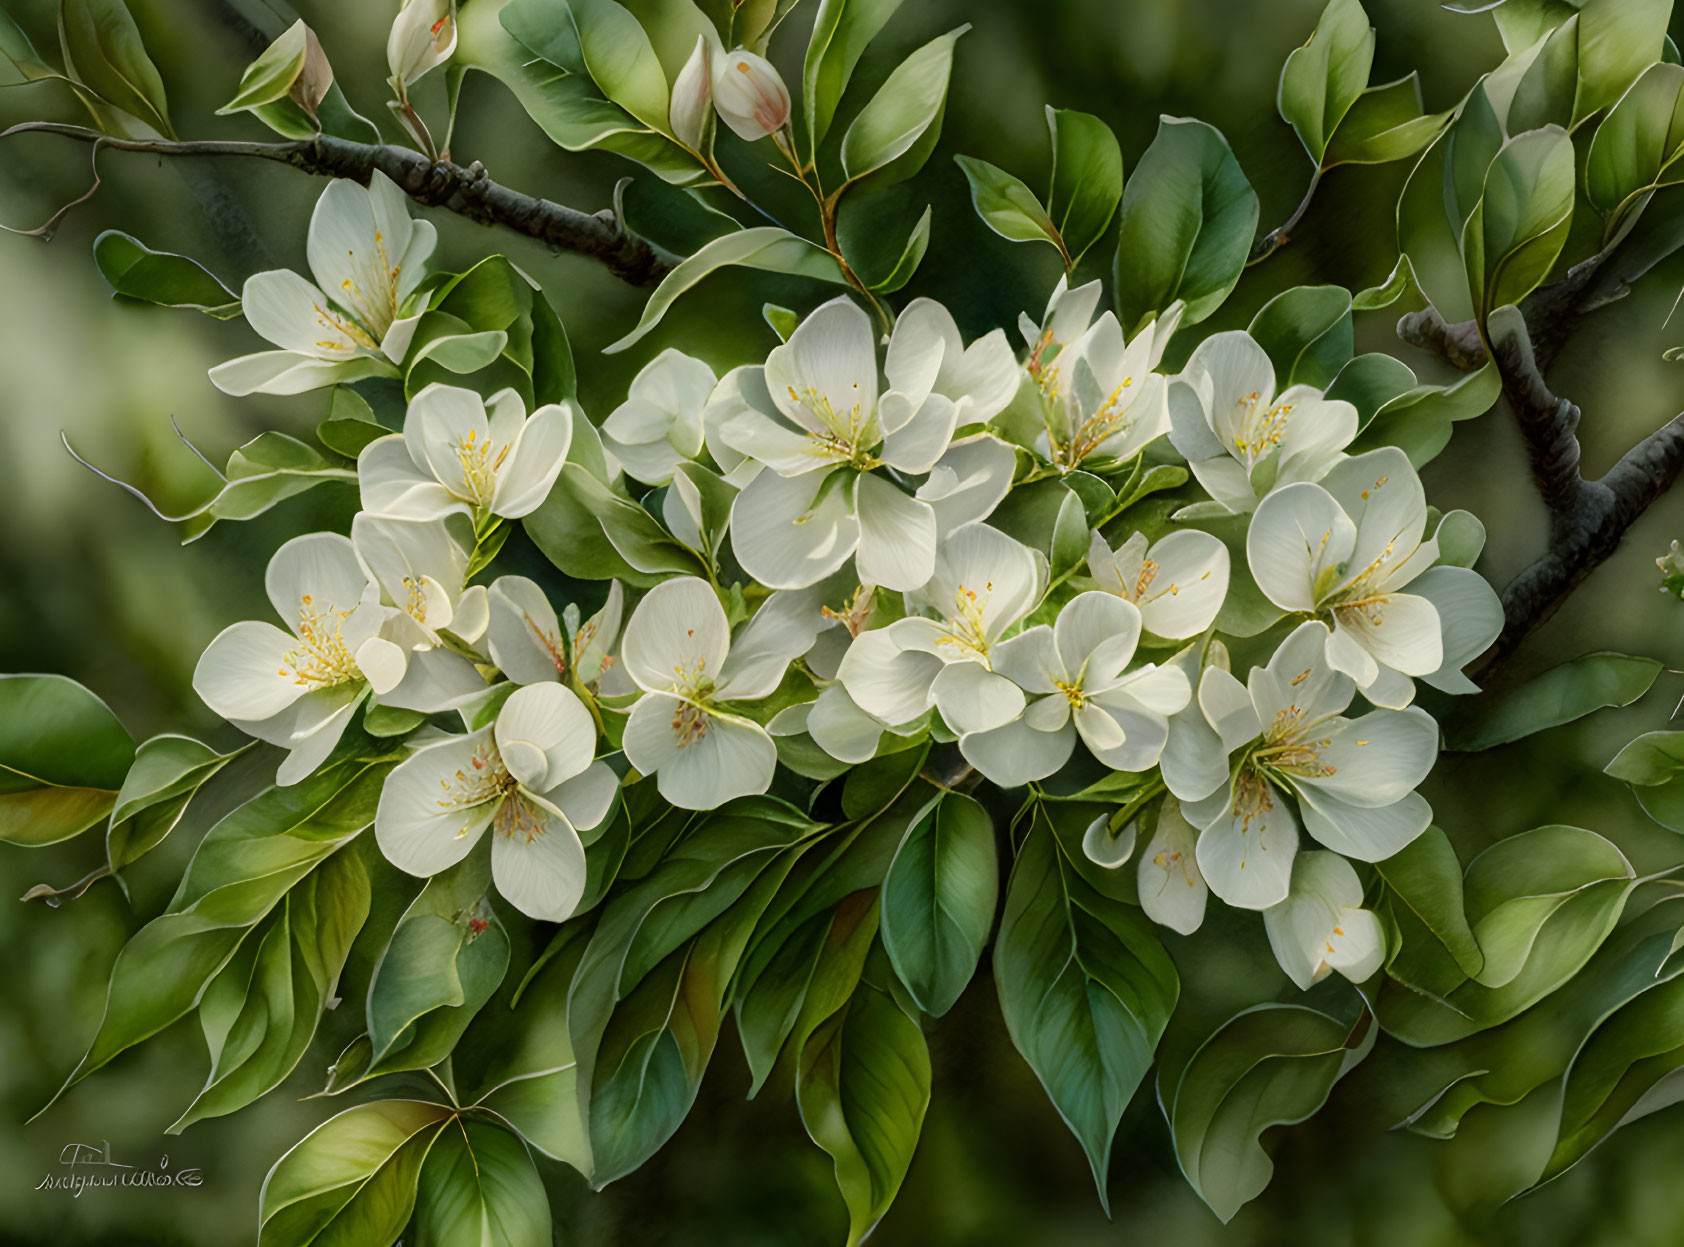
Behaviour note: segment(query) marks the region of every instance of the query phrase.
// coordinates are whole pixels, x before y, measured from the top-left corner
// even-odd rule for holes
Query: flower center
[[[1322,761],[1321,752],[1331,744],[1331,737],[1312,738],[1307,733],[1314,724],[1307,720],[1303,709],[1294,704],[1277,712],[1264,734],[1262,745],[1251,756],[1255,764],[1279,774],[1304,778],[1326,778],[1336,773],[1336,766]],[[1306,670],[1294,683],[1304,680],[1308,675]]]
[[[860,584],[838,610],[827,605],[821,606],[821,613],[824,617],[844,624],[852,637],[858,637],[865,628],[874,610],[874,596]]]
[[[300,618],[294,632],[300,644],[285,653],[277,673],[313,690],[331,687],[364,678],[342,636],[343,623],[351,612],[317,607],[311,594],[301,596]]]
[[[1066,471],[1075,469],[1114,435],[1127,429],[1130,425],[1129,410],[1133,395],[1134,378],[1128,375],[1094,414],[1086,418],[1065,441],[1050,439],[1054,462]]]
[[[494,817],[493,826],[496,832],[509,837],[521,836],[529,844],[545,831],[544,815],[515,788],[511,778]]]
[[[477,429],[470,429],[465,436],[455,444],[455,451],[461,467],[468,498],[478,505],[488,505],[494,493],[497,472],[501,470],[513,443],[498,447],[489,436],[480,439]]]
[[[1279,445],[1287,429],[1289,416],[1295,405],[1290,403],[1266,405],[1259,392],[1254,391],[1237,401],[1242,413],[1239,422],[1239,427],[1233,438],[1235,449],[1250,467]]]
[[[488,740],[476,748],[467,765],[456,770],[453,775],[439,779],[443,795],[436,803],[444,810],[468,809],[513,792],[517,783],[504,764],[494,744]],[[457,835],[466,834],[466,825]]]
[[[812,415],[819,428],[807,430],[807,437],[814,445],[814,453],[821,457],[845,462],[858,471],[869,471],[883,462],[869,453],[878,439],[868,436],[868,422],[857,400],[844,415],[837,412],[828,397],[809,385],[803,392],[788,385],[787,392],[791,400]]]
[[[985,613],[993,582],[987,581],[980,593],[960,583],[955,594],[955,611],[944,621],[948,635],[942,638],[943,642],[969,651],[986,664],[989,645],[985,624]]]
[[[530,614],[523,612],[523,618],[541,648],[545,651],[555,668],[558,678],[565,678],[567,666],[563,646],[559,635],[542,628]],[[581,628],[576,638],[575,653],[589,642],[588,632],[594,632],[594,624],[588,624]]]
[[[706,736],[710,725],[709,715],[700,705],[684,699],[679,704],[672,721],[672,727],[678,748],[684,748],[700,741]]]

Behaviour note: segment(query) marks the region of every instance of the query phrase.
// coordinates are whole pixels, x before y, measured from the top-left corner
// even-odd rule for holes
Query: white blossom
[[[1362,885],[1350,863],[1335,853],[1314,851],[1299,854],[1293,866],[1289,896],[1264,911],[1264,922],[1271,947],[1281,967],[1300,989],[1307,989],[1335,969],[1354,983],[1364,982],[1380,969],[1385,951],[1385,938],[1377,914],[1362,907]]]
[[[1087,567],[1098,588],[1137,605],[1146,631],[1169,640],[1195,636],[1212,625],[1227,595],[1231,559],[1226,546],[1212,535],[1192,529],[1171,532],[1149,546],[1145,535],[1136,531],[1113,552],[1099,531],[1093,532],[1087,557]]]

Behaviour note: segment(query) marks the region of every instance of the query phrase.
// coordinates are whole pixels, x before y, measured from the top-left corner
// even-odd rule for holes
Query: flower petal
[[[877,360],[871,323],[865,311],[843,295],[820,306],[803,320],[784,344],[772,350],[765,363],[766,389],[783,414],[808,431],[821,434],[843,432],[853,418],[862,423],[874,419],[877,402]]]
[[[586,880],[586,858],[578,832],[565,820],[533,806],[535,835],[516,826],[510,833],[494,831],[491,857],[492,877],[500,894],[519,911],[539,921],[562,922],[571,916],[584,892]],[[524,800],[517,794],[508,800]]]
[[[392,864],[412,875],[431,876],[465,858],[496,813],[496,789],[467,778],[483,773],[490,746],[490,729],[484,729],[471,735],[450,737],[419,749],[390,773],[384,782],[375,817],[375,835],[382,852]]]
[[[598,827],[607,816],[620,789],[620,777],[605,761],[592,761],[586,769],[543,794],[544,798],[559,809],[578,831],[588,831]]]
[[[534,582],[524,577],[503,576],[493,583],[488,594],[489,620],[486,635],[492,661],[510,680],[522,685],[561,679],[566,667],[565,651],[560,626],[553,608],[543,590]]]
[[[909,722],[924,713],[931,705],[931,683],[944,666],[941,659],[929,653],[902,648],[889,629],[863,632],[855,639],[840,663],[837,678],[855,703],[863,710],[882,722],[893,725]]]
[[[521,518],[536,510],[546,499],[564,464],[571,443],[573,416],[570,406],[564,403],[542,406],[526,420],[510,447],[507,461],[498,474],[490,505],[494,513],[505,518]]]
[[[1325,731],[1326,742],[1319,750],[1318,759],[1326,773],[1299,777],[1300,787],[1330,794],[1349,802],[1368,807],[1390,805],[1425,780],[1437,758],[1439,733],[1434,719],[1416,706],[1405,710],[1378,709],[1353,720],[1335,720]]]
[[[1196,832],[1182,814],[1179,802],[1172,796],[1165,799],[1152,837],[1141,854],[1138,867],[1138,892],[1143,911],[1153,921],[1185,935],[1191,935],[1202,923],[1210,890],[1196,863]]]
[[[1326,583],[1351,557],[1358,531],[1335,498],[1319,485],[1303,483],[1274,490],[1259,503],[1248,530],[1246,546],[1248,563],[1258,587],[1269,600],[1286,611],[1313,611],[1331,587]]]
[[[1016,463],[1016,452],[1000,440],[987,435],[978,435],[954,443],[935,464],[928,478],[915,495],[931,505],[936,514],[939,535],[943,537],[963,525],[987,519],[1009,490]]]
[[[358,457],[358,478],[362,507],[369,512],[401,519],[422,520],[440,518],[454,513],[467,514],[469,508],[429,474],[418,467],[402,435],[395,434],[372,441]]]
[[[961,735],[959,743],[961,753],[974,768],[1001,788],[1013,788],[1054,774],[1068,761],[1075,748],[1076,731],[1068,722],[1053,731],[1038,731],[1021,719],[990,730]]]
[[[1196,849],[1197,865],[1212,891],[1227,903],[1238,908],[1265,909],[1287,898],[1299,837],[1297,821],[1280,792],[1271,785],[1253,778],[1259,789],[1254,808],[1237,810],[1232,799],[1223,805],[1216,819],[1200,833]]]
[[[670,803],[683,809],[712,809],[734,798],[764,792],[770,785],[776,763],[776,746],[764,729],[750,721],[693,706],[666,695],[650,694],[635,706],[626,726],[623,743],[628,758],[642,773],[655,773],[660,794]],[[705,717],[706,730],[681,736],[675,725],[677,715],[686,708]]]
[[[1401,851],[1427,829],[1432,817],[1430,805],[1418,792],[1408,792],[1390,805],[1376,806],[1358,805],[1323,791],[1306,788],[1301,790],[1303,819],[1306,831],[1321,844],[1347,857],[1363,861],[1381,861]]]
[[[859,531],[856,564],[861,581],[900,591],[921,589],[934,572],[937,531],[935,513],[929,504],[911,497],[885,479],[869,473],[859,477],[857,488],[857,520]]]
[[[1409,583],[1410,592],[1431,602],[1438,614],[1442,630],[1442,660],[1439,668],[1420,677],[1433,687],[1449,693],[1471,694],[1479,690],[1462,672],[1462,668],[1495,641],[1505,623],[1503,608],[1497,594],[1483,577],[1471,569],[1449,566],[1433,567]]]
[[[762,472],[741,491],[733,502],[730,527],[733,551],[746,571],[764,586],[791,590],[811,586],[838,570],[856,550],[860,533],[847,483],[852,474],[850,469],[837,469],[787,478],[774,472]]]
[[[327,361],[283,350],[257,353],[231,359],[208,370],[209,379],[220,391],[233,396],[246,396],[254,393],[291,395],[374,376],[392,375],[393,370],[379,359],[360,355],[344,361]]]
[[[213,712],[229,720],[267,720],[288,708],[311,688],[292,671],[291,654],[298,644],[295,638],[270,624],[259,621],[242,621],[229,626],[214,638],[199,659],[193,678],[193,689]]]
[[[1172,639],[1192,637],[1206,630],[1214,621],[1226,598],[1230,577],[1230,556],[1226,545],[1211,534],[1192,529],[1173,532],[1154,543],[1147,555],[1157,568],[1137,600],[1145,629],[1157,636]]]
[[[328,628],[333,626],[332,615],[346,616],[360,603],[370,582],[349,538],[340,534],[323,532],[300,535],[283,544],[270,559],[265,576],[266,590],[274,609],[296,633],[304,620],[326,620]]]
[[[510,695],[496,717],[493,736],[517,780],[535,792],[547,791],[583,772],[592,762],[598,735],[593,717],[573,691],[555,682],[527,684]],[[524,772],[516,766],[515,756],[505,745],[520,741],[536,747],[541,764]]]
[[[730,646],[729,625],[716,593],[706,582],[694,577],[682,577],[657,585],[639,603],[627,625],[622,644],[622,658],[627,674],[643,689],[663,692],[695,679],[718,679],[725,663]]]
[[[935,677],[930,686],[931,699],[949,727],[957,733],[984,732],[1008,723],[1022,713],[1026,705],[1023,691],[1011,681],[986,669],[978,663],[957,662],[946,665]]]

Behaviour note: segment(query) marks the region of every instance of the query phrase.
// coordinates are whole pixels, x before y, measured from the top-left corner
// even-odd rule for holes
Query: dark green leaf
[[[1581,718],[1601,708],[1630,705],[1650,689],[1661,670],[1661,662],[1649,658],[1606,652],[1590,654],[1554,667],[1521,686],[1495,694],[1485,694],[1465,704],[1445,726],[1446,748],[1467,753],[1490,748]]]
[[[78,683],[58,675],[0,675],[0,841],[34,847],[66,839],[103,820],[113,807],[135,753],[134,743],[103,701]]]

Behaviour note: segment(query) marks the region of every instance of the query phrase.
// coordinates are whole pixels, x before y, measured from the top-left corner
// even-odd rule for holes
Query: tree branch
[[[1550,540],[1545,554],[1519,574],[1501,593],[1506,622],[1489,660],[1490,665],[1505,659],[1536,627],[1543,623],[1593,570],[1614,553],[1627,530],[1672,483],[1684,467],[1684,414],[1680,414],[1635,445],[1599,480],[1585,480],[1580,471],[1580,447],[1576,434],[1580,413],[1574,404],[1553,394],[1543,376],[1523,317],[1503,308],[1488,321],[1492,355],[1503,381],[1503,392],[1526,442],[1533,474],[1550,515]]]
[[[115,138],[86,127],[52,122],[29,122],[0,132],[0,139],[24,133],[47,133],[85,142],[99,142],[104,148],[165,156],[257,158],[282,163],[318,176],[348,178],[366,184],[377,169],[419,204],[441,208],[482,224],[500,226],[556,247],[598,259],[619,279],[638,286],[655,282],[671,269],[672,259],[644,239],[626,231],[611,211],[590,215],[492,182],[478,162],[464,167],[397,146],[364,144],[323,134],[306,140],[275,142],[189,141]]]

